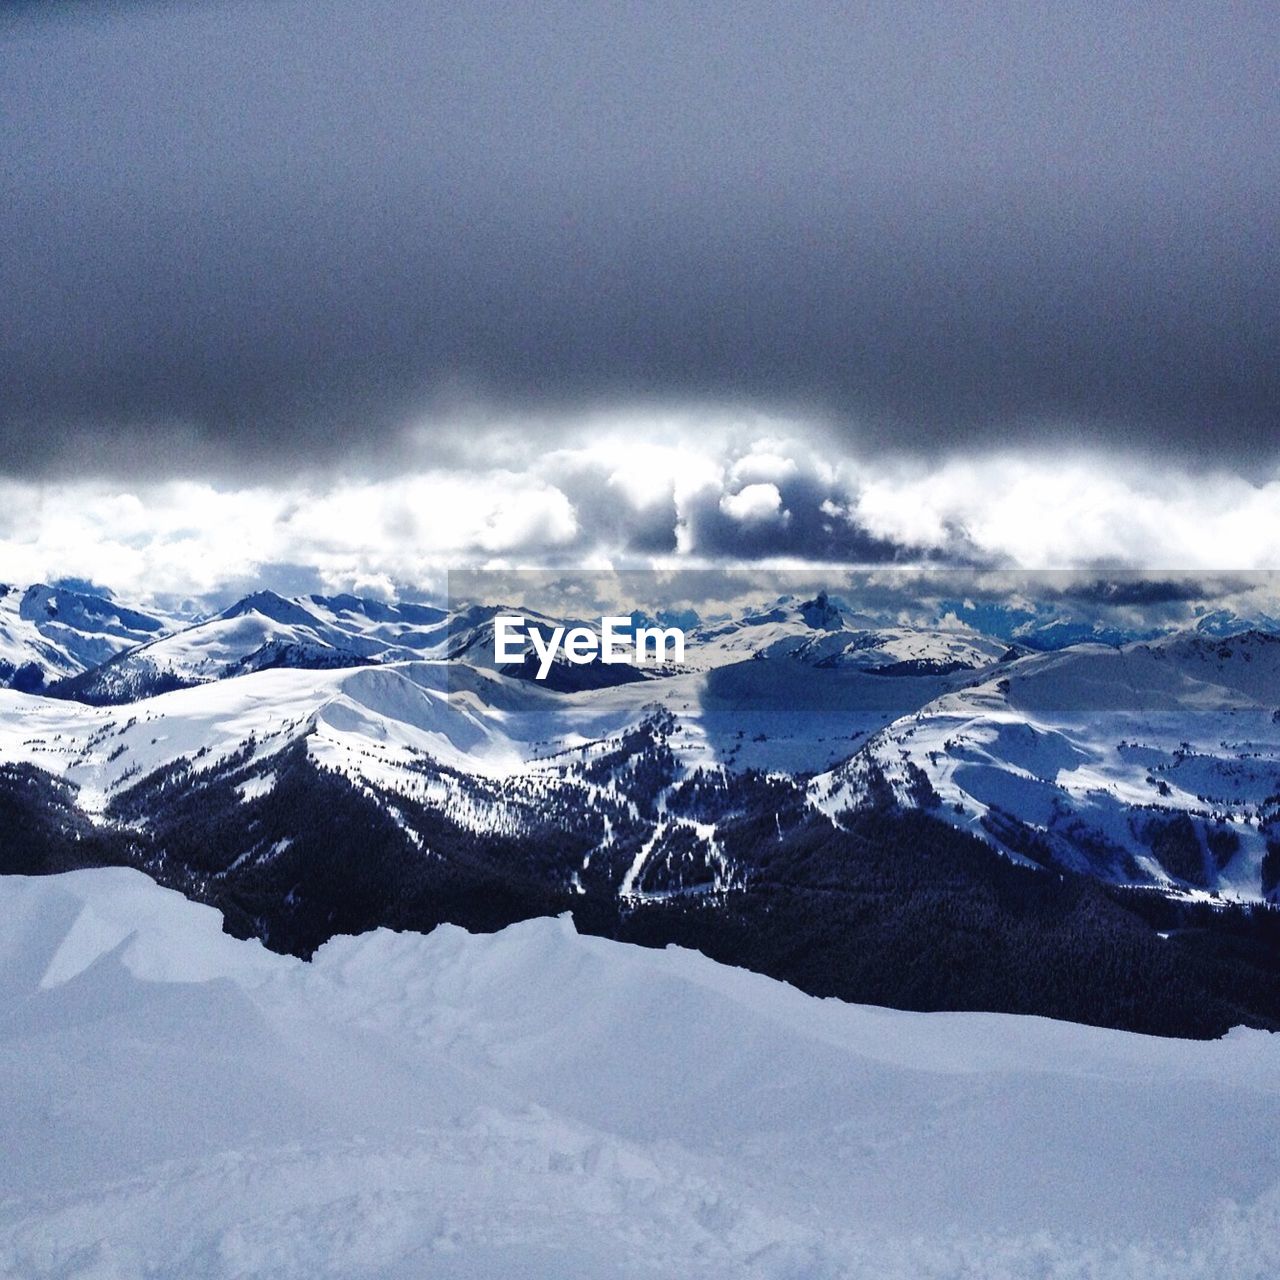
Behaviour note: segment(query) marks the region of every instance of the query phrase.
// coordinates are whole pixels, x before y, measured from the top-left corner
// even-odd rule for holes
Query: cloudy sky
[[[858,563],[909,562],[1218,569],[1280,566],[1280,78],[1280,19],[1273,5],[793,3],[424,3],[420,0],[77,3],[0,3],[0,581],[83,576],[128,593],[233,591],[240,583],[406,590],[437,584],[444,568],[483,564]]]

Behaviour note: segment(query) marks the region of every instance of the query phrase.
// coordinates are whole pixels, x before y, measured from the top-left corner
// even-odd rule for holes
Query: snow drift
[[[1280,1039],[1240,1029],[1219,1042],[1181,1042],[1006,1015],[904,1013],[814,999],[776,982],[680,950],[652,951],[577,935],[567,920],[537,919],[482,937],[444,926],[427,936],[381,932],[329,941],[309,965],[224,936],[217,914],[122,868],[0,880],[0,1107],[6,1159],[0,1163],[0,1274],[20,1276],[758,1276],[1271,1276],[1280,1271]]]

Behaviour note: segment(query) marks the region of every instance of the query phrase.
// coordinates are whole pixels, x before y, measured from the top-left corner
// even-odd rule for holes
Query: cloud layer
[[[558,449],[549,452],[514,427],[471,439],[474,455],[449,468],[432,467],[428,452],[396,478],[346,478],[216,486],[206,481],[0,481],[0,581],[26,582],[70,575],[101,583],[133,599],[167,596],[226,598],[257,584],[284,590],[353,590],[383,594],[440,592],[448,569],[488,567],[690,567],[700,565],[946,565],[1223,571],[1269,568],[1280,562],[1280,476],[1260,483],[1223,470],[1195,476],[1121,455],[1072,457],[1025,452],[908,463],[878,454],[835,454],[825,432],[795,421],[632,416],[611,424],[594,419],[562,432]]]

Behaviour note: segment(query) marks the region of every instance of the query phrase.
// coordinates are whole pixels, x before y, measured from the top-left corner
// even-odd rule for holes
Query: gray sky
[[[480,419],[519,418],[554,448],[568,417],[629,406],[745,406],[806,417],[838,448],[957,453],[996,446],[1107,447],[1271,471],[1278,441],[1280,21],[1274,5],[884,4],[448,4],[259,0],[255,3],[7,5],[0,20],[0,468],[9,473],[293,474],[300,465],[391,466],[407,423],[425,428],[437,458],[466,469]]]
[[[732,3],[426,3],[408,0],[0,3],[0,582],[83,576],[135,596],[280,588],[412,592],[460,565],[945,564],[1221,570],[1280,566],[1280,10],[1265,4]]]

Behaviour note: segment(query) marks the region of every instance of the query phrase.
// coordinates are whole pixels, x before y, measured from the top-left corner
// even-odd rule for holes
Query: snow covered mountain
[[[1145,575],[1075,584],[1077,595],[1053,574],[1032,575],[1031,588],[1013,591],[1009,600],[942,597],[933,604],[936,613],[988,636],[1028,649],[1047,652],[1089,643],[1114,646],[1157,639],[1176,631],[1190,631],[1208,637],[1225,637],[1255,628],[1280,634],[1280,618],[1276,615],[1273,596],[1267,593],[1261,601],[1240,597],[1234,604],[1219,602],[1213,607],[1202,604],[1161,617],[1146,616],[1143,605],[1152,601],[1187,599],[1201,586],[1191,575],[1172,575],[1162,584],[1153,584]],[[1252,584],[1255,588],[1266,575],[1256,575]]]
[[[120,653],[112,660],[60,685],[55,691],[61,696],[91,703],[125,703],[160,692],[273,667],[336,668],[415,658],[424,654],[443,654],[447,643],[446,612],[424,605],[405,604],[387,605],[354,596],[286,598],[267,590],[245,597],[217,615]]]
[[[45,696],[0,689],[0,870],[29,872],[123,862],[223,909],[233,930],[305,956],[336,934],[387,925],[421,930],[446,921],[483,929],[569,909],[587,931],[645,942],[682,941],[817,992],[904,1006],[1007,1009],[1186,1035],[1217,1034],[1237,1022],[1280,1027],[1280,936],[1272,915],[1250,911],[1280,888],[1280,640],[1262,631],[1215,639],[1195,632],[1119,647],[1083,645],[1035,653],[960,627],[886,626],[825,599],[783,599],[722,622],[693,625],[683,665],[602,680],[587,666],[542,683],[492,657],[493,605],[456,611],[258,592],[213,618],[138,646]],[[1108,973],[1098,956],[1123,957],[1124,973]],[[975,918],[991,933],[981,949],[973,945]]]
[[[1221,641],[1189,633],[1123,648],[1077,646],[1049,654],[1023,653],[971,634],[851,629],[840,616],[815,629],[797,607],[694,633],[685,669],[659,678],[578,689],[513,678],[526,673],[497,670],[492,660],[492,611],[469,615],[460,626],[433,611],[350,623],[354,602],[313,611],[264,592],[208,621],[136,649],[94,673],[113,679],[145,660],[181,685],[220,672],[223,688],[132,701],[110,712],[11,697],[0,725],[3,758],[48,769],[104,804],[129,784],[204,752],[205,769],[252,738],[261,757],[305,738],[312,757],[365,782],[412,794],[419,783],[419,755],[467,775],[487,776],[492,759],[512,786],[546,786],[545,762],[635,729],[657,708],[669,717],[674,776],[730,778],[746,770],[818,776],[807,785],[807,800],[833,818],[884,793],[994,842],[1014,859],[1062,867],[1116,881],[1215,891],[1255,900],[1274,890],[1280,802],[1280,639],[1256,631]],[[397,661],[410,650],[405,640],[453,659],[429,663]]]
[[[57,679],[79,674],[166,633],[174,624],[171,620],[126,607],[105,596],[60,586],[37,584],[24,589],[0,583],[0,685],[39,691]]]
[[[959,624],[949,629],[894,625],[854,612],[821,593],[809,600],[785,597],[729,620],[699,624],[688,633],[687,650],[691,664],[705,669],[750,657],[786,657],[812,666],[850,668],[882,675],[945,675],[956,671],[980,669],[1017,656],[1023,650]]]
[[[1280,1264],[1280,1037],[1239,1029],[1219,1042],[1192,1043],[995,1014],[914,1014],[824,1000],[681,949],[647,950],[580,935],[568,920],[535,919],[484,937],[446,926],[427,936],[383,930],[329,941],[308,965],[224,935],[217,915],[122,868],[0,881],[0,1076],[7,1154],[0,1166],[0,1273],[11,1276],[306,1277],[503,1276],[632,1280],[644,1276],[925,1280],[973,1275],[1262,1280]]]
[[[1245,898],[1274,892],[1280,876],[1280,636],[1254,631],[1218,640],[1194,632],[1118,648],[1088,645],[1016,661],[888,726],[854,758],[811,783],[813,799],[832,813],[864,801],[873,785],[887,783],[904,802],[927,804],[948,821],[993,839],[1012,856],[1114,879],[1219,892]]]
[[[567,910],[589,931],[640,942],[682,941],[817,992],[904,1006],[1008,1009],[1187,1035],[1218,1034],[1238,1021],[1280,1027],[1280,949],[1273,925],[1224,904],[1266,892],[1275,799],[1211,819],[1190,803],[1182,770],[1264,784],[1271,761],[1267,641],[1242,637],[1225,657],[1186,645],[1025,656],[985,669],[888,675],[847,665],[812,665],[781,649],[722,666],[570,694],[466,661],[397,662],[343,669],[271,668],[109,707],[0,692],[0,814],[5,820],[4,870],[27,872],[126,862],[223,909],[233,930],[306,955],[335,934],[386,925],[423,930],[446,920],[482,929]],[[1198,848],[1232,853],[1183,867],[1165,830],[1179,816],[1149,784],[1135,797],[1127,768],[1155,769],[1162,750]],[[1125,747],[1098,733],[1089,696],[1117,682],[1127,695]],[[1127,824],[1136,846],[1128,859],[1082,829],[1097,813]],[[1030,802],[1043,792],[1075,800],[1077,822],[1050,820]],[[1252,762],[1243,767],[1236,739],[1221,747],[1223,717],[1247,731]],[[1247,982],[1223,984],[1247,944]],[[1175,734],[1203,741],[1193,766]],[[1124,885],[1160,886],[1163,895],[1145,900]],[[1196,901],[1211,886],[1221,895],[1206,915]],[[971,943],[974,915],[986,921],[981,948]]]
[[[285,598],[271,591],[258,591],[210,617],[186,624],[120,634],[119,642],[93,660],[57,668],[65,676],[49,690],[58,696],[94,704],[122,704],[161,692],[274,667],[324,669],[420,659],[460,658],[473,665],[493,667],[493,616],[517,612],[547,632],[556,625],[593,625],[589,619],[554,617],[518,604],[473,606],[449,612],[429,605],[382,602],[355,596]],[[703,671],[755,657],[787,657],[810,666],[840,666],[887,675],[935,675],[983,668],[1024,651],[960,625],[945,629],[883,625],[818,596],[810,601],[786,596],[735,618],[691,625],[686,632],[686,666]],[[548,684],[564,692],[608,685],[638,677],[594,666],[588,671],[557,660]]]

